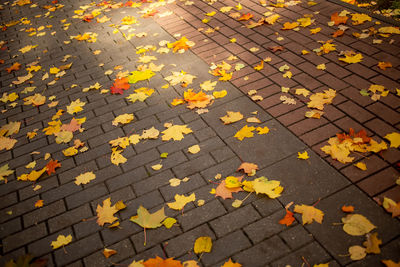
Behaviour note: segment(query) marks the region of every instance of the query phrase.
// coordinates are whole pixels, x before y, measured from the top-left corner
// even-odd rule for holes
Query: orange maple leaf
[[[56,173],[55,170],[56,168],[61,167],[61,164],[57,161],[59,160],[53,160],[53,159],[49,161],[46,166],[46,170],[48,175],[53,174],[51,173]]]
[[[286,213],[284,217],[285,218],[282,218],[279,222],[279,224],[285,224],[286,226],[290,226],[294,221],[295,219],[293,215],[293,212],[292,212],[287,209],[286,208]]]
[[[116,93],[121,94],[124,92],[121,90],[126,90],[130,88],[130,84],[128,82],[128,78],[126,77],[121,77],[123,78],[118,78],[114,81],[113,86],[109,89],[111,89],[111,93],[116,94]]]
[[[145,267],[183,267],[182,263],[179,261],[172,259],[174,258],[163,259],[158,256],[155,257],[157,258],[151,258],[146,261],[142,263]]]
[[[339,16],[339,14],[340,13],[336,12],[331,15],[331,22],[332,20],[335,24],[336,25],[342,24],[346,24],[346,23],[348,19],[348,17],[346,16]]]
[[[223,180],[216,189],[215,195],[218,196],[222,197],[223,199],[232,198],[232,193],[240,192],[244,190],[240,187],[234,188],[228,188],[227,189],[225,180]],[[242,177],[238,177],[238,180],[240,183],[243,177],[243,175]]]
[[[171,44],[172,48],[173,46],[173,51],[174,53],[182,49],[187,50],[191,47],[188,43],[189,41],[184,35],[181,39]]]
[[[22,65],[17,62],[15,62],[11,67],[7,68],[6,69],[7,72],[10,73],[13,71],[16,71],[20,69],[21,66]]]
[[[258,165],[257,165],[253,163],[243,162],[239,167],[237,170],[238,171],[242,170],[247,174],[253,174],[254,171],[254,174],[256,170],[259,170]]]
[[[332,38],[333,36],[334,38],[342,36],[344,33],[344,31],[342,30],[338,30],[336,31],[332,34]]]
[[[246,21],[253,17],[254,16],[250,13],[246,13],[248,14],[242,14],[238,19],[238,21]]]
[[[343,205],[341,209],[343,212],[350,213],[354,212],[354,206],[349,206]]]

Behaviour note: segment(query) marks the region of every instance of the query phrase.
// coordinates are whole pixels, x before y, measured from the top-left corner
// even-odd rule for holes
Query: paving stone
[[[203,255],[201,260],[205,266],[212,266],[216,263],[226,258],[236,254],[238,252],[251,246],[251,243],[243,233],[242,231],[236,231],[215,241],[213,244],[213,248],[211,252]]]
[[[223,206],[218,200],[214,200],[200,207],[198,207],[181,215],[177,218],[184,231],[191,229],[203,223],[225,214],[226,212]]]
[[[59,230],[63,228],[74,224],[82,220],[83,219],[88,218],[92,216],[92,212],[89,205],[87,204],[82,206],[64,213],[48,220],[48,222],[50,233],[52,233]]]
[[[116,176],[116,177],[107,179],[106,184],[111,193],[112,192],[123,187],[130,185],[142,180],[148,176],[147,172],[144,167],[140,167],[138,168],[128,172],[126,172],[121,175]]]
[[[208,154],[206,154],[202,156],[181,164],[173,168],[172,169],[175,174],[179,177],[183,177],[194,174],[195,173],[205,169],[215,164],[215,163],[214,159]]]
[[[288,132],[278,123],[274,121],[268,121],[269,122],[260,125],[260,127],[268,127],[271,131],[266,135],[261,135],[255,134],[253,138],[246,138],[244,141],[240,141],[233,137],[226,139],[227,144],[231,147],[241,159],[247,162],[251,162],[257,164],[261,168],[272,164],[290,155],[291,154],[304,149],[304,144],[300,142],[297,138]],[[278,146],[274,146],[274,144],[281,144]]]
[[[59,249],[54,252],[55,258],[57,265],[64,265],[76,261],[76,260],[88,255],[93,252],[101,248],[102,244],[99,234],[98,233],[72,243],[64,248],[70,253],[66,254],[63,249]]]
[[[63,200],[59,200],[59,201],[46,205],[39,209],[33,211],[23,216],[24,226],[26,228],[34,224],[36,224],[43,221],[55,216],[66,211],[65,205]]]
[[[3,248],[3,252],[6,253],[17,248],[27,244],[44,236],[46,236],[47,232],[46,225],[43,223],[36,225],[26,229],[13,235],[7,237],[2,240]]]
[[[113,249],[117,251],[117,254],[114,254],[111,259],[106,259],[103,254],[102,250],[92,254],[84,258],[83,260],[86,266],[114,266],[113,262],[118,262],[134,255],[135,255],[135,252],[131,243],[128,238],[112,245],[107,249]]]
[[[210,222],[210,225],[218,237],[221,237],[231,232],[241,228],[251,223],[256,220],[260,219],[261,217],[254,208],[250,204],[240,208],[235,210],[235,211],[228,214],[220,217]]]
[[[195,190],[205,185],[206,185],[206,183],[202,177],[198,174],[188,176],[189,180],[189,181],[185,182],[181,182],[181,184],[177,187],[173,187],[169,185],[170,184],[164,186],[159,189],[165,200],[168,201],[173,200],[175,195],[178,194],[190,194]],[[173,178],[173,176],[168,176],[170,177],[169,179]],[[185,177],[182,177],[178,179],[182,179]]]
[[[0,238],[4,239],[5,237],[10,235],[23,229],[22,224],[20,218],[15,218],[15,219],[8,221],[4,223],[0,224]]]
[[[370,220],[372,224],[376,225],[379,233],[379,238],[382,239],[383,243],[393,239],[399,231],[400,225],[398,221],[394,221],[388,213],[387,213],[371,199],[354,186],[350,186],[345,189],[334,194],[320,201],[316,207],[325,212],[323,224],[324,226],[314,223],[306,227],[316,239],[340,264],[347,264],[351,262],[350,257],[341,257],[338,255],[346,255],[349,247],[355,244],[360,244],[364,241],[364,237],[351,236],[344,232],[341,225],[334,225],[335,222],[340,222],[342,217],[344,217],[343,213],[340,210],[343,205],[353,205],[356,209],[356,213],[361,214]],[[385,229],[385,231],[379,231],[379,229]],[[337,240],[341,240],[341,242],[337,242]]]
[[[307,151],[310,158],[306,160],[301,160],[297,158],[297,153],[279,162],[257,172],[257,175],[262,175],[270,179],[280,181],[285,191],[279,199],[282,202],[286,204],[292,201],[299,203],[312,204],[320,198],[325,197],[343,188],[349,184],[346,178],[333,169],[328,167],[327,163],[326,163],[312,151],[308,150]]]
[[[131,241],[132,241],[135,247],[135,250],[139,253],[155,245],[163,242],[164,241],[179,235],[183,232],[182,231],[176,224],[169,229],[162,227],[155,229],[146,229],[146,245],[144,245],[145,243],[144,233],[142,232],[136,234],[131,237]]]
[[[60,231],[48,235],[41,239],[31,243],[28,246],[28,252],[36,256],[41,257],[46,254],[50,253],[54,250],[53,249],[51,245],[51,242],[56,241],[58,236],[61,235],[67,236],[71,234],[73,237],[73,241],[75,237],[73,235],[72,229],[69,227],[66,228]]]
[[[19,216],[35,209],[34,204],[39,199],[38,195],[34,197],[29,199],[18,203],[14,205],[1,210],[0,213],[3,216],[0,216],[0,223],[2,223]],[[12,211],[12,214],[7,214],[8,211]]]
[[[290,227],[286,230],[280,233],[279,235],[284,241],[292,250],[300,247],[312,241],[313,239],[312,235],[307,232],[302,225],[296,225],[291,227]]]
[[[86,188],[83,190],[70,196],[66,197],[66,201],[68,209],[72,209],[84,204],[85,203],[108,193],[108,191],[105,185],[103,184],[99,184],[88,188]]]
[[[331,262],[331,258],[327,252],[316,242],[313,242],[309,244],[296,251],[291,253],[288,255],[272,263],[271,266],[275,267],[288,266],[286,265],[295,266],[300,266],[305,263],[302,259],[302,257],[307,260],[308,263],[312,266],[318,264],[324,263]]]
[[[363,190],[370,196],[373,196],[389,188],[390,187],[395,185],[398,178],[398,171],[391,167],[388,168],[377,173],[357,183],[358,186]]]
[[[290,251],[290,250],[277,235],[270,238],[248,249],[241,252],[233,257],[234,261],[238,262],[244,266],[264,266],[268,263],[284,255]]]

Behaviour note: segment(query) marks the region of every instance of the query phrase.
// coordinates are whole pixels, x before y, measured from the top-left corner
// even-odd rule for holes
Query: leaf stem
[[[144,226],[144,246],[146,246],[147,237],[146,233],[146,229]]]

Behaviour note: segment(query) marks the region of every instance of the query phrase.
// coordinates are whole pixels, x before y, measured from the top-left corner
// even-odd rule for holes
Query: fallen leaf
[[[103,252],[102,252],[105,257],[108,258],[113,255],[118,253],[117,252],[117,251],[112,249],[104,248]]]
[[[343,229],[344,231],[350,235],[355,236],[361,236],[366,234],[376,228],[376,226],[371,223],[367,218],[362,215],[358,214],[350,214],[343,218],[342,219],[343,224],[344,222]]]
[[[359,163],[354,164],[354,166],[364,171],[368,170],[367,169],[366,164],[362,162],[357,162]]]
[[[231,259],[230,257],[229,261],[225,262],[221,267],[241,267],[242,265],[238,263],[234,263]]]
[[[198,145],[194,145],[188,148],[188,152],[192,153],[190,154],[195,154],[199,152],[200,152],[200,146]]]
[[[386,68],[390,68],[393,67],[391,63],[389,62],[379,62],[378,65],[379,68],[383,70],[386,70]]]
[[[257,178],[251,182],[252,189],[257,193],[255,194],[266,194],[268,197],[273,199],[279,197],[282,191],[283,191],[283,187],[281,185],[280,187],[280,182],[276,180],[269,180],[265,177],[263,176],[258,178]]]
[[[232,198],[232,193],[240,192],[244,190],[239,186],[234,188],[228,188],[226,185],[226,180],[223,180],[218,186],[215,190],[216,197],[217,196],[219,196],[223,198],[224,199]],[[243,177],[238,177],[240,178],[237,178],[240,183]]]
[[[71,102],[70,105],[67,106],[67,113],[71,114],[72,116],[75,113],[77,113],[83,110],[83,106],[85,106],[86,102],[81,102],[79,98],[74,101]]]
[[[184,134],[188,134],[194,132],[189,128],[186,126],[188,125],[174,125],[167,128],[167,129],[161,132],[163,134],[162,139],[164,141],[168,141],[172,139],[175,141],[179,141],[183,139],[184,138]]]
[[[397,263],[391,260],[381,260],[382,263],[385,264],[386,267],[400,267],[400,261]]]
[[[97,221],[98,225],[102,226],[106,223],[110,223],[111,224],[117,220],[119,219],[113,215],[117,212],[118,212],[116,205],[111,206],[111,198],[106,198],[108,199],[103,200],[103,206],[97,205],[97,210],[96,208],[97,216]]]
[[[68,244],[72,241],[72,236],[70,235],[66,236],[62,235],[59,235],[56,241],[52,241],[51,243],[51,247],[52,245],[53,249],[56,249],[62,246],[64,246]]]
[[[161,169],[163,165],[161,164],[158,164],[151,166],[152,169],[156,171],[160,170]]]
[[[7,72],[10,73],[13,71],[16,71],[20,69],[21,68],[21,64],[17,62],[15,62],[11,67],[7,68],[6,69]]]
[[[341,209],[343,212],[350,213],[354,212],[354,208],[353,206],[349,206],[343,205]]]
[[[298,157],[297,158],[305,160],[310,158],[309,157],[309,156],[307,151],[305,151],[301,153],[299,151],[298,153]]]
[[[255,174],[258,169],[259,171],[258,165],[257,165],[253,163],[243,162],[239,167],[237,170],[238,171],[242,170],[247,174],[250,176],[254,175]]]
[[[392,132],[394,133],[386,134],[384,138],[390,141],[390,147],[398,148],[400,145],[400,133]]]
[[[13,134],[15,134],[19,132],[20,128],[21,122],[9,122],[8,124],[4,125],[0,128],[0,136],[7,136],[7,137]]]
[[[318,222],[318,223],[322,224],[322,222],[324,214],[322,211],[312,206],[310,206],[302,204],[303,205],[295,205],[294,212],[302,214],[302,224],[304,225],[306,224],[310,224],[314,221]]]
[[[43,207],[43,203],[44,205],[43,200],[39,199],[41,200],[36,201],[34,206],[37,208]]]
[[[361,53],[346,53],[344,58],[339,58],[339,60],[343,61],[350,64],[353,63],[357,63],[362,61],[363,57]]]
[[[172,258],[165,259],[165,260],[157,256],[155,257],[157,258],[151,258],[146,261],[143,262],[141,266],[148,267],[183,267],[183,266],[180,261],[175,260]],[[135,265],[134,267],[136,267]]]
[[[162,226],[162,222],[166,217],[165,213],[164,212],[164,208],[162,208],[152,214],[151,214],[142,206],[140,206],[137,211],[137,215],[130,218],[131,221],[139,225],[144,228],[156,228]]]
[[[331,21],[335,22],[334,23],[334,25],[345,24],[346,24],[347,21],[349,17],[345,16],[340,16],[338,12],[336,12],[331,15]]]
[[[112,149],[111,160],[112,163],[118,166],[120,164],[122,164],[126,162],[128,160],[121,154],[122,152],[122,150],[118,150],[116,147]]]
[[[227,111],[227,115],[224,116],[219,118],[224,122],[225,125],[233,123],[238,121],[242,119],[243,119],[243,115],[239,112]]]
[[[204,236],[196,239],[194,246],[194,252],[197,254],[206,252],[207,253],[211,252],[212,246],[212,241],[211,237],[205,236]]]
[[[382,205],[385,209],[387,211],[391,213],[393,218],[399,216],[400,214],[400,202],[397,203],[391,199],[386,197],[384,197],[384,200]]]
[[[286,208],[286,213],[284,217],[285,218],[282,218],[279,222],[279,224],[286,225],[286,226],[290,226],[295,220],[293,212],[292,212],[287,209]]]
[[[17,141],[18,140],[7,137],[0,136],[0,151],[4,149],[9,150],[14,147],[14,146]]]
[[[353,260],[360,260],[364,258],[365,258],[366,254],[366,249],[363,247],[359,246],[355,245],[357,246],[353,246],[349,247],[348,252],[349,250],[350,258]]]
[[[26,181],[30,181],[34,182],[41,177],[44,172],[45,172],[47,168],[45,167],[38,171],[34,170],[33,170],[28,174],[22,174],[16,178],[18,179],[16,180]]]
[[[120,115],[113,119],[115,120],[112,121],[112,125],[116,126],[120,123],[121,124],[126,124],[130,122],[134,119],[134,115],[133,114],[129,114],[125,113],[125,114]]]
[[[240,129],[234,136],[236,138],[241,141],[245,138],[250,138],[254,136],[254,134],[253,132],[256,128],[252,126],[250,127],[249,127],[246,125]]]
[[[86,172],[81,174],[76,177],[75,178],[75,183],[76,185],[87,184],[92,180],[93,180],[97,177],[96,176],[93,172]]]
[[[366,236],[367,240],[363,243],[363,247],[364,245],[366,249],[366,253],[371,254],[371,253],[376,254],[380,254],[381,252],[380,248],[378,246],[382,244],[382,240],[378,238],[378,233],[374,232],[376,233],[368,233]]]
[[[55,170],[57,168],[61,167],[61,163],[58,162],[58,160],[53,160],[53,159],[51,160],[47,163],[45,167],[48,175],[51,175],[52,173],[56,173]]]
[[[5,176],[6,177],[14,173],[14,170],[10,170],[8,164],[6,164],[0,167],[0,181],[4,181],[6,180]]]
[[[162,222],[164,226],[168,229],[170,229],[176,222],[177,224],[177,220],[173,218],[169,217],[167,218]]]
[[[167,203],[168,207],[172,209],[178,210],[182,210],[186,204],[190,202],[195,201],[195,193],[192,193],[192,194],[188,196],[180,195],[177,194],[174,196],[175,202]]]

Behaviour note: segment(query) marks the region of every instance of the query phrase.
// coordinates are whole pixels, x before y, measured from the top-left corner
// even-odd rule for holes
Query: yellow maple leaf
[[[167,46],[169,47],[167,48],[173,48],[173,51],[174,53],[178,51],[183,50],[183,51],[187,50],[195,45],[194,42],[190,41],[184,36],[181,39],[173,43],[169,43]],[[210,20],[208,19],[204,19],[204,20],[208,20],[207,22],[203,22],[206,23]]]
[[[72,140],[73,136],[73,133],[69,131],[61,131],[54,134],[56,136],[55,140],[57,144],[66,143],[67,143]]]
[[[24,53],[28,52],[32,49],[38,46],[39,45],[28,45],[18,50],[20,51],[20,52],[24,54]]]
[[[200,84],[201,89],[205,91],[210,91],[214,90],[215,87],[217,83],[217,81],[211,82],[213,81],[210,80],[206,81]]]
[[[300,153],[302,152],[298,152],[298,156],[297,158],[305,160],[310,158],[309,157],[309,156],[307,151],[303,151],[305,152]]]
[[[295,205],[294,212],[302,214],[302,224],[310,224],[314,221],[315,221],[321,224],[323,219],[324,213],[320,210],[312,206],[310,206],[302,204],[303,205]]]
[[[66,236],[62,235],[59,235],[56,241],[52,241],[51,243],[51,247],[52,245],[53,249],[56,249],[62,246],[69,244],[72,240],[72,236],[70,235]]]
[[[174,125],[167,128],[167,129],[161,132],[163,134],[162,139],[164,141],[168,141],[172,139],[175,141],[179,141],[183,139],[184,138],[184,134],[188,134],[194,132],[189,128],[186,126],[188,125]]]
[[[60,69],[56,67],[52,67],[51,69],[50,67],[49,73],[52,74],[56,74],[60,72],[61,70]]]
[[[352,53],[348,54],[345,54],[345,57],[339,58],[339,60],[343,61],[350,64],[357,63],[362,61],[363,57],[361,53],[359,53],[352,55]]]
[[[194,252],[197,254],[207,252],[207,253],[211,252],[212,246],[212,241],[211,237],[205,236],[204,237],[200,237],[196,239],[194,246]]]
[[[9,170],[9,168],[8,164],[6,164],[0,167],[0,181],[4,181],[6,180],[5,176],[6,177],[14,173],[14,170]]]
[[[26,181],[33,181],[33,182],[40,178],[42,175],[47,169],[45,166],[44,168],[38,171],[34,170],[33,170],[28,174],[23,174],[17,177],[17,180]]]
[[[175,201],[167,204],[169,208],[177,210],[182,210],[186,204],[190,202],[195,201],[195,193],[192,193],[192,194],[188,196],[180,195],[176,194],[174,197]]]
[[[259,71],[263,69],[264,67],[264,61],[261,61],[260,64],[257,65],[253,68],[258,71]]]
[[[213,95],[216,99],[218,98],[222,98],[226,96],[227,95],[227,91],[225,90],[221,90],[223,91],[215,91],[214,90]]]
[[[111,224],[115,221],[119,219],[113,215],[119,210],[116,206],[116,205],[111,206],[111,198],[106,198],[108,199],[103,200],[103,206],[97,205],[97,210],[96,208],[97,216],[97,223],[101,226],[102,226],[106,223],[110,223]]]
[[[20,128],[21,122],[9,122],[8,124],[4,125],[0,128],[0,136],[10,136],[10,135],[18,133]]]
[[[321,31],[321,29],[322,28],[318,27],[314,29],[310,29],[310,34],[315,34]]]
[[[128,160],[121,154],[122,152],[122,150],[117,150],[117,147],[116,147],[112,149],[111,160],[112,163],[118,166],[118,165],[126,162]]]
[[[23,99],[24,101],[24,105],[28,105],[32,104],[34,106],[39,106],[44,104],[46,100],[46,97],[42,95],[37,93],[38,94],[36,94],[32,96],[27,97]]]
[[[264,21],[269,24],[272,25],[280,18],[280,15],[276,14],[272,15],[271,15],[265,18]]]
[[[254,134],[253,132],[256,128],[252,126],[250,127],[249,127],[246,125],[241,129],[233,136],[235,137],[239,140],[242,141],[245,137],[250,138],[254,136]]]
[[[40,199],[37,201],[36,201],[34,206],[37,208],[43,207],[44,201]]]
[[[269,133],[270,129],[266,126],[264,127],[258,127],[257,126],[256,131],[258,131],[259,136],[260,135]]]
[[[77,148],[73,147],[69,147],[69,148],[62,150],[62,152],[64,155],[65,156],[72,156],[77,154],[78,152]]]
[[[155,74],[156,73],[149,69],[145,69],[147,70],[139,71],[134,71],[130,73],[132,74],[128,76],[128,82],[131,83],[136,83],[140,81],[147,80],[148,80],[155,75]]]
[[[299,26],[299,23],[297,22],[287,22],[283,24],[283,28],[280,29],[282,30],[290,30],[295,28]]]
[[[368,170],[367,169],[367,168],[366,164],[362,162],[357,162],[359,163],[354,164],[354,166],[364,171]]]
[[[70,105],[67,106],[67,113],[71,114],[72,116],[75,113],[77,113],[83,110],[83,106],[85,106],[86,102],[81,102],[79,98],[74,101],[71,102]]]
[[[130,122],[134,119],[134,115],[133,114],[129,114],[125,113],[125,114],[120,115],[115,118],[112,122],[112,125],[117,126],[119,122],[121,124],[126,124]]]
[[[283,191],[283,187],[281,185],[280,187],[280,182],[276,180],[269,180],[265,177],[264,176],[260,177],[255,179],[256,180],[251,181],[251,187],[256,193],[257,194],[265,194],[269,197],[273,199],[279,197],[282,191]]]
[[[380,247],[378,246],[382,244],[382,240],[378,238],[378,233],[374,232],[376,233],[370,233],[366,235],[367,239],[363,244],[366,248],[366,252],[368,253],[379,254],[381,253]]]
[[[371,21],[372,19],[369,15],[365,14],[354,13],[356,14],[352,14],[353,25],[359,25],[365,22],[366,21]]]
[[[390,147],[398,148],[400,145],[400,133],[392,132],[394,133],[387,134],[384,138],[389,140],[391,144],[390,143]]]
[[[92,180],[96,178],[96,175],[92,172],[86,172],[81,174],[76,177],[75,178],[75,183],[76,185],[87,184]]]
[[[14,146],[17,141],[17,140],[12,138],[0,136],[0,151],[4,149],[9,150],[14,147]]]
[[[237,263],[233,262],[230,258],[229,261],[225,262],[221,267],[240,267],[243,266],[239,263]]]
[[[192,154],[198,154],[196,153],[200,152],[200,146],[198,145],[194,145],[188,148],[188,152],[190,152]]]
[[[243,120],[243,115],[239,112],[227,111],[227,115],[224,116],[219,118],[224,122],[225,125],[233,123],[241,120],[242,118]]]

